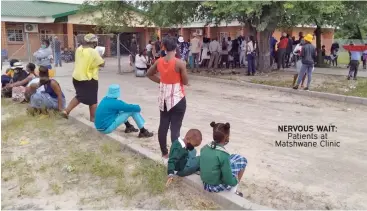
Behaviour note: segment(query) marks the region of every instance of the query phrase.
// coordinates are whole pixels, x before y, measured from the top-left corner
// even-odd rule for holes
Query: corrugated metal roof
[[[58,14],[65,13],[73,11],[78,10],[80,5],[54,2],[40,1],[5,1],[1,0],[1,16],[32,17],[50,17]]]

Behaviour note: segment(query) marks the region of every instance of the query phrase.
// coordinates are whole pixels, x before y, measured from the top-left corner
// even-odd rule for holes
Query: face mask
[[[186,145],[186,149],[190,151],[191,151],[195,148],[194,147],[191,143],[187,143]]]
[[[46,48],[46,45],[42,44],[41,47],[42,48]]]

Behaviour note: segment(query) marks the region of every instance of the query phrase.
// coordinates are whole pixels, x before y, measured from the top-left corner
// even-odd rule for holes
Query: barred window
[[[41,41],[44,40],[51,40],[52,38],[52,31],[48,30],[40,30],[40,37]]]
[[[8,41],[13,42],[23,42],[23,30],[21,29],[7,29],[7,37]]]

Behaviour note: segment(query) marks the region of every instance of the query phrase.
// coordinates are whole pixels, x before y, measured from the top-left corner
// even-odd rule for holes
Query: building
[[[41,41],[45,39],[50,39],[55,36],[58,36],[63,48],[69,48],[74,49],[78,43],[77,37],[81,34],[94,33],[98,34],[100,44],[106,47],[106,56],[113,56],[117,51],[117,38],[116,34],[103,34],[96,29],[96,24],[91,20],[86,20],[85,17],[77,13],[80,8],[80,4],[74,4],[51,1],[2,1],[1,10],[1,44],[2,54],[6,53],[8,58],[16,58],[24,60],[32,59],[33,54],[40,46]],[[151,38],[154,40],[156,36],[162,37],[166,34],[179,35],[183,36],[185,40],[191,39],[194,32],[202,36],[205,34],[209,37],[219,37],[217,38],[230,37],[234,38],[240,35],[248,35],[246,29],[238,22],[234,22],[227,24],[222,23],[218,26],[210,25],[206,26],[204,22],[196,21],[178,28],[159,28],[152,26],[144,26],[137,23],[132,23],[132,27],[126,28],[120,36],[121,49],[121,53],[127,53],[133,34],[137,37],[139,46],[145,46]],[[323,29],[322,40],[322,44],[326,46],[329,50],[333,39],[333,29]],[[302,31],[304,34],[313,33],[315,27],[310,26],[306,27],[300,26],[286,31],[293,36],[298,37],[298,33]],[[279,38],[282,30],[277,30],[274,34],[275,38]],[[94,16],[100,15],[95,12]]]

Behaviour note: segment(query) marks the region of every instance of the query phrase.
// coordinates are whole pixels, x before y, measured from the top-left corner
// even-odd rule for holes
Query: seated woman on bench
[[[122,124],[126,125],[125,133],[138,132],[136,128],[128,122],[128,118],[132,117],[140,130],[139,138],[145,138],[152,137],[153,133],[144,128],[145,121],[140,113],[141,109],[139,105],[129,104],[123,101],[118,99],[120,96],[120,86],[116,84],[109,85],[108,94],[102,100],[97,107],[95,117],[95,126],[97,130],[105,134],[111,133],[116,129]]]

